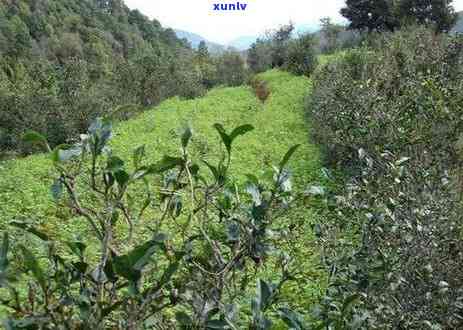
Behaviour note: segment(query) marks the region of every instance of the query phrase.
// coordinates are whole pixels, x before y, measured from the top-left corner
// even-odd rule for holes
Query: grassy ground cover
[[[247,172],[258,176],[270,164],[277,164],[288,148],[295,144],[302,143],[301,147],[290,162],[289,166],[293,172],[295,185],[299,190],[319,180],[320,166],[318,149],[309,141],[310,128],[304,118],[303,102],[305,96],[310,89],[310,80],[303,77],[296,77],[284,72],[273,70],[259,76],[267,81],[271,90],[271,96],[264,105],[258,101],[250,88],[246,86],[234,88],[219,88],[211,90],[205,97],[187,101],[173,98],[129,121],[116,124],[115,135],[111,143],[114,153],[125,159],[130,159],[133,150],[140,145],[145,145],[148,158],[153,162],[159,159],[165,154],[174,155],[179,153],[178,131],[185,125],[190,125],[194,131],[192,151],[196,157],[218,157],[220,144],[217,133],[213,127],[213,123],[220,123],[228,130],[243,124],[250,124],[256,127],[254,131],[239,139],[234,147],[234,159],[231,171],[243,182]],[[85,236],[85,223],[76,219],[62,207],[57,207],[50,196],[49,189],[54,173],[51,163],[46,155],[35,155],[27,158],[0,163],[0,230],[5,230],[8,222],[12,219],[20,219],[32,221],[49,234],[67,238],[78,232]],[[298,257],[298,262],[304,272],[306,286],[288,287],[288,294],[297,298],[297,304],[309,307],[324,286],[324,273],[320,268],[312,231],[312,227],[316,214],[316,208],[309,207],[312,202],[308,201],[301,204],[286,216],[300,225],[300,233],[291,248]],[[156,212],[152,210],[154,218]]]

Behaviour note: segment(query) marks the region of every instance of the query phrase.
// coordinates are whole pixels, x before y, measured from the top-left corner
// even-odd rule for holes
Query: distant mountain
[[[297,35],[309,33],[314,33],[320,30],[320,25],[315,23],[310,23],[306,24],[297,24],[294,29],[294,33]]]
[[[461,12],[459,12],[458,15],[459,16],[458,20],[456,24],[452,30],[452,32],[459,33],[463,33],[463,11]]]
[[[249,49],[252,44],[261,36],[257,35],[249,36],[242,36],[234,39],[226,45],[232,47],[241,51]],[[321,27],[317,24],[313,24],[310,23],[306,24],[297,24],[294,29],[294,37],[298,37],[296,36],[307,33],[312,33],[317,32]]]
[[[206,43],[211,53],[220,53],[227,49],[227,48],[231,48],[240,51],[244,51],[250,48],[250,47],[259,37],[263,37],[263,35],[255,35],[241,36],[223,45],[209,41],[205,38],[198,34],[182,30],[174,29],[175,32],[178,38],[188,40],[193,48],[197,48],[200,42],[204,40]],[[294,37],[297,37],[299,35],[307,33],[314,33],[320,30],[319,24],[313,23],[309,23],[305,24],[299,24],[295,26],[294,31]]]
[[[256,41],[259,36],[253,35],[255,36],[242,36],[235,39],[228,43],[227,45],[241,51],[249,49],[250,46]]]
[[[201,41],[205,41],[208,48],[211,53],[220,53],[224,51],[225,50],[225,46],[210,41],[200,35],[190,32],[182,30],[174,29],[175,32],[178,38],[183,39],[185,39],[190,42],[191,46],[194,48],[198,48],[199,44]]]

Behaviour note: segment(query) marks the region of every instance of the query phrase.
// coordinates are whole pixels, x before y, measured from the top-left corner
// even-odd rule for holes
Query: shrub
[[[461,78],[463,71],[463,42],[461,38],[435,34],[421,28],[380,36],[375,48],[354,50],[321,68],[315,79],[313,96],[308,105],[308,112],[314,122],[315,138],[326,146],[328,159],[348,174],[344,181],[345,187],[328,199],[333,207],[332,220],[320,225],[320,242],[324,248],[327,265],[333,269],[330,287],[319,311],[319,316],[327,324],[333,324],[340,329],[359,327],[371,329],[454,329],[461,326],[461,308],[463,277],[462,268],[463,264],[461,192],[457,176],[461,171],[461,158],[456,147],[461,136],[462,112]]]
[[[217,79],[219,84],[230,86],[238,86],[242,84],[246,81],[248,73],[245,67],[245,63],[242,57],[238,52],[232,51],[227,51],[218,58],[216,63],[217,67]]]
[[[315,69],[317,65],[317,56],[315,52],[315,40],[314,36],[310,34],[306,34],[291,42],[289,46],[288,54],[287,59],[284,66],[288,71],[297,75],[304,75],[309,76]]]
[[[189,157],[189,146],[194,134],[188,127],[180,133],[180,155],[165,156],[158,162],[149,165],[143,145],[136,149],[130,162],[122,160],[113,153],[108,144],[112,134],[110,121],[98,119],[76,145],[61,145],[50,152],[57,177],[51,188],[51,192],[56,201],[67,207],[89,225],[89,236],[84,240],[60,242],[27,223],[15,221],[10,224],[27,232],[44,243],[40,255],[28,245],[10,241],[8,233],[4,233],[0,251],[0,287],[7,292],[0,304],[12,311],[5,323],[7,330],[25,327],[52,329],[62,328],[77,329],[146,329],[151,328],[216,329],[238,328],[269,329],[276,318],[280,318],[292,328],[302,328],[302,319],[283,303],[280,293],[286,282],[297,280],[291,260],[278,243],[285,238],[286,225],[272,226],[296,197],[291,191],[291,177],[286,165],[299,146],[291,147],[268,180],[261,180],[251,174],[245,187],[238,186],[230,172],[234,140],[254,129],[247,124],[228,132],[219,124],[214,125],[226,152],[216,162],[206,161],[198,163]],[[256,272],[265,265],[273,267],[275,284],[255,277]],[[30,132],[23,138],[50,150],[47,140],[38,133]],[[146,220],[149,208],[158,208],[162,211],[159,218]],[[243,311],[237,310],[244,297],[251,304]],[[162,231],[170,222],[175,230],[166,235]],[[249,287],[257,279],[257,293],[250,292]],[[135,243],[132,236],[136,230],[139,234]]]
[[[272,51],[271,44],[267,40],[257,39],[255,43],[252,44],[248,51],[247,56],[247,63],[249,67],[252,72],[257,73],[263,72],[272,68]]]

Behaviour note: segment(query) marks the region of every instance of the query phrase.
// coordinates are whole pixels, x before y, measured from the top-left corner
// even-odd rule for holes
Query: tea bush
[[[303,75],[310,76],[315,69],[317,65],[317,55],[315,50],[316,46],[315,38],[312,34],[301,35],[298,39],[292,41],[289,46],[287,59],[284,66],[288,71],[294,74],[299,75]]]
[[[212,89],[206,97],[192,100],[171,99],[152,109],[127,121],[115,124],[111,145],[112,153],[124,160],[126,169],[130,172],[134,170],[131,159],[133,152],[141,145],[145,145],[146,162],[158,162],[163,154],[179,155],[179,143],[182,131],[177,129],[180,125],[190,123],[194,130],[188,149],[190,157],[203,168],[202,172],[209,178],[209,171],[201,161],[205,160],[211,164],[218,164],[225,149],[213,124],[219,121],[225,128],[250,123],[256,129],[237,139],[233,146],[232,161],[229,173],[241,191],[245,191],[249,173],[272,180],[272,171],[265,170],[272,164],[277,164],[290,146],[298,142],[303,143],[288,164],[293,172],[293,190],[302,192],[308,184],[315,184],[319,179],[318,149],[308,141],[307,125],[303,121],[303,98],[311,83],[306,77],[295,77],[283,71],[273,70],[257,76],[259,80],[266,81],[273,94],[265,104],[266,111],[256,111],[261,107],[252,90],[248,87]],[[0,210],[0,231],[8,231],[13,246],[10,250],[10,260],[15,256],[22,258],[21,252],[13,247],[23,244],[46,266],[47,252],[40,240],[12,228],[9,224],[13,218],[49,236],[55,243],[55,250],[73,262],[77,262],[66,242],[82,241],[87,245],[85,258],[89,264],[95,265],[99,262],[95,257],[100,249],[98,242],[87,223],[68,207],[67,198],[62,198],[56,205],[50,195],[51,177],[57,177],[49,157],[40,154],[22,159],[8,161],[0,165],[0,199],[2,203]],[[284,251],[288,251],[292,260],[291,269],[297,268],[297,280],[285,282],[278,297],[299,313],[305,314],[324,288],[325,273],[320,264],[311,228],[317,212],[316,208],[312,208],[312,197],[296,201],[275,224],[276,232],[287,229],[288,239],[279,240]],[[122,243],[117,246],[124,254],[154,237],[149,228],[155,228],[163,210],[156,201],[146,211],[133,230],[133,239],[129,242],[127,222],[118,221],[116,239]],[[268,283],[277,284],[280,280],[277,254],[265,259],[263,265],[248,273],[250,280],[247,290],[241,291],[237,303],[246,322],[251,320],[251,298],[256,296],[255,289],[258,277]],[[179,241],[171,237],[181,233],[178,224],[186,219],[182,216],[175,221],[168,219],[163,222],[162,230],[177,249]],[[141,204],[146,196],[143,182],[130,186],[127,198]],[[275,328],[287,328],[278,317],[278,311],[270,307],[264,312],[273,321]],[[158,272],[149,272],[155,280],[170,259],[159,250],[154,261],[161,260]],[[96,207],[93,203],[97,198],[84,198],[92,194],[85,192],[84,183],[79,191],[87,206]],[[223,239],[222,233],[214,227],[210,237],[219,240]],[[166,311],[166,319],[175,319],[176,308]],[[174,277],[188,277],[188,272],[178,271]],[[26,298],[27,288],[21,287],[21,297]],[[191,316],[187,305],[179,309]],[[189,203],[183,203],[183,213],[189,209]],[[203,264],[205,258],[198,258],[199,265]],[[152,195],[157,202],[157,194],[153,190]],[[5,315],[0,307],[0,318]],[[151,263],[145,270],[151,270]]]
[[[180,155],[163,156],[159,162],[151,164],[146,160],[144,145],[134,150],[131,165],[111,151],[109,144],[113,128],[109,121],[97,119],[75,145],[60,145],[50,153],[57,176],[50,190],[55,201],[65,200],[65,205],[92,229],[85,240],[65,241],[71,257],[60,251],[58,242],[29,224],[15,221],[11,223],[44,241],[44,250],[39,257],[26,245],[12,243],[18,253],[11,256],[9,236],[5,231],[0,250],[0,287],[8,292],[0,303],[12,312],[4,324],[7,329],[39,328],[44,329],[141,329],[174,327],[188,329],[233,329],[245,327],[252,329],[270,329],[274,318],[278,315],[290,328],[301,328],[304,320],[281,300],[280,293],[286,282],[298,280],[289,252],[284,251],[285,241],[293,239],[287,232],[291,223],[277,226],[278,220],[299,197],[292,193],[291,174],[286,165],[300,145],[291,147],[268,177],[262,180],[251,174],[245,187],[241,188],[230,174],[234,140],[254,129],[251,125],[240,126],[229,132],[220,124],[214,124],[225,151],[217,163],[204,161],[197,163],[189,155],[189,146],[194,132],[187,126],[180,135]],[[273,283],[258,278],[256,295],[249,297],[251,315],[241,312],[243,295],[256,279],[252,274],[268,263],[272,264],[279,280]],[[139,225],[149,207],[159,207],[163,212],[153,222],[147,239],[137,238],[137,243],[131,243],[134,227]],[[45,138],[36,132],[27,132],[25,139],[51,150]],[[168,221],[176,223],[177,232],[162,233],[163,224]],[[97,250],[90,253],[86,251],[91,241],[96,241]],[[18,278],[20,273],[27,279],[27,289]],[[122,221],[126,224],[126,233],[120,231]],[[28,291],[22,298],[22,290]],[[169,317],[174,312],[175,320]]]
[[[326,158],[334,167],[342,170],[341,187],[327,196],[327,202],[332,211],[326,219],[332,219],[319,226],[320,243],[324,250],[324,259],[331,272],[330,284],[325,297],[318,309],[318,315],[324,325],[337,329],[454,329],[462,327],[463,297],[463,246],[461,238],[462,223],[461,148],[463,122],[462,117],[463,38],[436,34],[423,28],[415,28],[391,34],[378,35],[374,47],[349,51],[320,68],[314,80],[314,91],[307,108],[314,127],[314,137],[324,145]]]

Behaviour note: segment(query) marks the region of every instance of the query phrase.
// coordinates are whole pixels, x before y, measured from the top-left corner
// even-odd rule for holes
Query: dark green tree
[[[197,53],[199,58],[204,59],[208,59],[210,55],[209,52],[206,42],[203,40],[199,43]]]
[[[350,21],[349,27],[352,29],[374,31],[393,31],[404,26],[415,24],[435,26],[436,31],[441,32],[449,31],[456,22],[457,17],[452,4],[454,0],[352,0],[346,0],[346,7],[341,9],[341,14]]]
[[[397,21],[393,14],[393,1],[389,0],[346,0],[346,7],[341,9],[341,15],[348,19],[350,22],[349,28],[358,30],[379,31],[393,31],[397,26]]]
[[[261,39],[257,39],[255,43],[252,44],[248,51],[247,62],[249,67],[253,72],[257,73],[265,71],[271,68],[272,60],[271,51],[271,47],[270,43],[266,40]]]
[[[317,64],[317,57],[315,51],[315,37],[311,34],[306,34],[291,42],[288,51],[288,56],[287,60],[285,64],[285,68],[289,71],[297,75],[304,75],[308,76],[314,71]]]
[[[291,22],[287,25],[284,25],[274,32],[272,38],[272,67],[279,67],[283,66],[286,61],[288,53],[288,45],[290,41],[292,34],[294,30],[294,26]]]
[[[452,5],[453,0],[401,0],[397,9],[398,15],[405,24],[433,25],[438,32],[447,32],[454,26],[457,20],[457,15]]]
[[[242,57],[238,52],[232,51],[228,51],[218,58],[217,63],[217,77],[219,84],[222,84],[230,86],[237,86],[242,84],[246,79],[247,74],[244,61]]]

